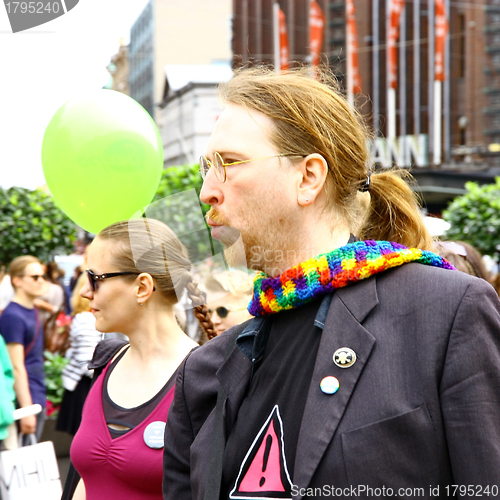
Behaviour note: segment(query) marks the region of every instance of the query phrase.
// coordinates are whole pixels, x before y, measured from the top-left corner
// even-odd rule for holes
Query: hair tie
[[[370,172],[369,170],[368,175],[364,183],[359,190],[362,192],[367,192],[370,190],[371,178],[371,170]]]

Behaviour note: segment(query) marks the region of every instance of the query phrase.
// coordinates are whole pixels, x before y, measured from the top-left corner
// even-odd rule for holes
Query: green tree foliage
[[[470,243],[483,253],[492,256],[500,254],[500,176],[495,183],[481,186],[474,182],[467,182],[465,186],[468,193],[454,199],[447,209],[443,214],[445,219],[451,224],[451,228],[447,231],[446,235],[449,239],[460,240]]]
[[[73,252],[73,243],[76,239],[76,226],[54,203],[53,199],[41,190],[32,191],[24,188],[12,187],[8,189],[0,189],[0,263],[6,265],[16,257],[27,254],[33,255],[46,262],[56,253]]]
[[[199,164],[191,164],[193,165],[176,166],[166,168],[163,172],[161,180],[155,196],[154,201],[170,196],[172,194],[188,190],[194,188],[199,198],[203,182],[199,170]],[[209,210],[210,206],[200,202],[204,215]]]

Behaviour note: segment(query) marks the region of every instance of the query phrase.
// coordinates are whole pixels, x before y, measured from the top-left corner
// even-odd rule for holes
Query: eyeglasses
[[[93,292],[96,292],[98,288],[98,282],[109,278],[126,275],[139,275],[139,272],[120,272],[112,273],[96,274],[88,269],[86,271],[89,284],[90,287]]]
[[[39,280],[37,279],[47,280],[47,276],[45,275],[24,275],[21,277],[32,277],[35,282]]]
[[[270,156],[262,157],[254,159],[225,163],[223,159],[219,153],[215,151],[214,156],[214,162],[208,160],[205,156],[201,156],[199,160],[200,166],[200,173],[204,181],[210,168],[214,167],[216,176],[220,182],[224,183],[226,180],[226,167],[229,166],[246,163],[254,161],[279,157],[301,156],[303,155],[291,154],[282,154]]]
[[[227,317],[230,312],[245,310],[247,309],[246,307],[234,309],[228,309],[225,307],[221,306],[216,308],[215,311],[220,318],[223,319]],[[209,313],[212,315],[214,312],[214,310],[210,309],[209,308]]]

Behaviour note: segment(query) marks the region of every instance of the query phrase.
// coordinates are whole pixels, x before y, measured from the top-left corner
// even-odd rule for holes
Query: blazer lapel
[[[360,324],[377,304],[376,281],[374,277],[336,291],[331,303],[323,331],[299,434],[294,471],[293,485],[306,489],[326,450],[334,435],[358,380],[369,357],[376,339]],[[356,361],[350,368],[340,368],[333,363],[333,355],[336,350],[343,347],[348,347],[356,353]],[[320,388],[321,379],[328,376],[335,376],[339,382],[339,389],[335,394],[329,395],[322,392]],[[297,495],[296,499],[303,498]]]
[[[226,393],[227,397],[225,402],[224,413],[226,436],[234,423],[238,413],[239,408],[246,394],[251,375],[252,367],[251,361],[243,354],[239,348],[235,345],[229,356],[219,369],[216,374],[219,381]]]

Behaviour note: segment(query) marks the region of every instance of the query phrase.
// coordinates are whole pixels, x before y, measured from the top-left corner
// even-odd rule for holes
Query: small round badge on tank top
[[[145,444],[149,447],[153,449],[160,449],[164,447],[164,435],[166,423],[161,421],[156,421],[149,424],[144,431],[143,436]]]

